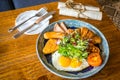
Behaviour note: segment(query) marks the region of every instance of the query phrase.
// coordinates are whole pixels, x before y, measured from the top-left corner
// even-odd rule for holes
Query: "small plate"
[[[51,16],[49,16],[49,17],[45,19],[38,24],[34,25],[33,27],[24,33],[24,34],[31,35],[38,34],[44,30],[49,24],[49,19],[53,17]],[[26,20],[32,16],[34,16],[38,11],[36,10],[29,10],[31,11],[26,11],[17,16],[15,23],[15,25],[17,25],[22,22]],[[35,16],[37,17],[34,17],[23,24],[18,28],[18,31],[21,31],[33,24],[39,17]],[[41,8],[39,11],[42,10],[43,9],[47,12],[44,14],[49,13],[43,8]],[[40,15],[40,17],[41,17],[41,16]]]

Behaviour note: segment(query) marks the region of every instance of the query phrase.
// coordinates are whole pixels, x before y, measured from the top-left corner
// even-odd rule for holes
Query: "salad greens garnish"
[[[72,58],[76,58],[80,60],[85,59],[83,58],[87,58],[88,54],[87,50],[86,50],[88,46],[88,40],[85,40],[81,39],[80,33],[76,30],[70,34],[66,35],[61,41],[59,45],[58,53],[59,53],[64,56]]]

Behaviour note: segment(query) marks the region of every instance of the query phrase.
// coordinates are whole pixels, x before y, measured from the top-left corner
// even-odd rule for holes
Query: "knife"
[[[55,11],[51,11],[53,12],[49,12],[36,20],[33,24],[20,32],[16,33],[13,37],[15,39],[22,35],[23,33],[32,28],[32,27],[40,22],[49,16],[55,13]]]

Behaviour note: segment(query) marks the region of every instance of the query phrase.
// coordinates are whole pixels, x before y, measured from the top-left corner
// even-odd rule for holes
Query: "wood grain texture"
[[[17,39],[13,39],[12,36],[13,34],[17,32],[18,31],[16,31],[12,33],[8,33],[8,29],[12,26],[14,25],[16,17],[21,13],[28,10],[38,10],[39,8],[46,7],[48,8],[48,11],[52,11],[55,10],[56,12],[56,13],[50,21],[50,23],[63,19],[75,19],[85,21],[97,27],[105,36],[108,41],[110,49],[110,54],[108,62],[104,68],[98,73],[91,77],[82,80],[119,80],[120,78],[120,55],[120,33],[114,25],[112,21],[105,15],[107,14],[103,12],[103,17],[102,21],[90,20],[79,18],[70,17],[66,16],[62,16],[58,14],[58,10],[57,7],[58,3],[56,2],[51,2],[53,3],[49,3],[35,6],[14,10],[3,12],[0,13],[0,80],[66,80],[68,79],[64,79],[53,74],[44,68],[43,66],[38,59],[37,55],[36,54],[36,48],[35,50],[36,44],[36,40],[38,36],[39,35],[23,35],[19,38]],[[100,7],[98,3],[94,0],[75,0],[76,2],[80,2],[84,4],[87,4],[96,6]],[[60,0],[63,1],[67,1],[65,0]]]

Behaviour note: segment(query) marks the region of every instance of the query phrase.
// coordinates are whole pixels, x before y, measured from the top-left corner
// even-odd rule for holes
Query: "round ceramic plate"
[[[37,34],[43,31],[49,24],[49,20],[48,19],[41,22],[40,23],[33,26],[32,28],[25,32],[25,34],[30,35],[32,35]],[[29,18],[37,13],[37,11],[35,10],[32,10],[24,12],[17,16],[16,20],[15,25],[17,25],[23,21],[27,20]],[[21,31],[33,24],[39,17],[33,17],[33,18],[29,20],[23,24],[18,28],[18,31]]]
[[[61,77],[71,79],[81,79],[89,77],[97,73],[104,67],[108,60],[109,54],[109,48],[108,43],[105,37],[101,31],[99,30],[94,26],[88,23],[81,21],[77,20],[73,20],[70,19],[66,20],[62,20],[55,22],[54,22],[48,26],[49,27],[45,29],[41,34],[42,35],[39,35],[36,45],[36,49],[39,60],[40,60],[44,67],[53,73]],[[51,59],[51,54],[47,55],[44,55],[42,51],[46,41],[43,36],[44,33],[48,31],[52,31],[55,24],[56,23],[61,23],[59,22],[64,22],[68,28],[72,28],[74,26],[76,28],[85,26],[83,27],[86,27],[92,31],[96,34],[101,37],[102,41],[103,42],[99,45],[101,50],[101,55],[103,60],[102,65],[101,65],[98,67],[91,67],[91,66],[81,71],[75,72],[60,71],[55,68],[52,64]]]

